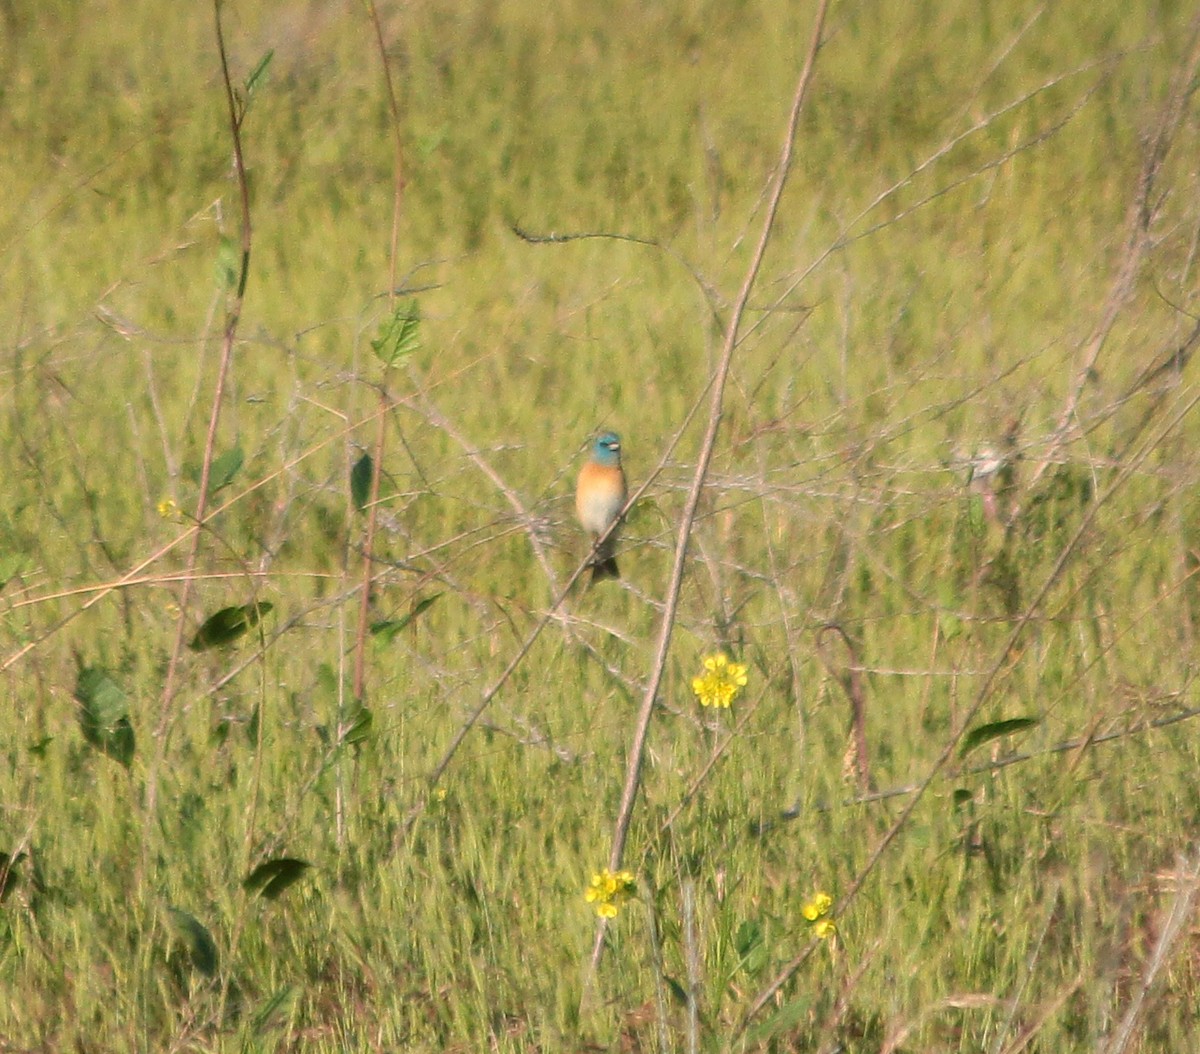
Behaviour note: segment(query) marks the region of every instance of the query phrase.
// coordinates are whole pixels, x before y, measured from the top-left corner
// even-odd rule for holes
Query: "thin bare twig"
[[[501,673],[483,692],[479,702],[463,721],[426,780],[426,795],[417,797],[392,844],[394,851],[425,807],[427,796],[448,768],[461,745],[530,651],[540,635],[551,622],[562,620],[559,609],[582,574],[591,567],[592,557],[590,553],[576,568],[522,642],[517,651]],[[629,509],[634,506],[660,476],[698,411],[704,394],[712,383],[711,379],[690,407],[653,469],[629,498],[608,532],[595,540],[593,551],[601,545],[622,520]]]
[[[742,319],[768,245],[791,166],[797,128],[821,42],[829,0],[823,0],[816,16],[808,52],[795,91],[775,179],[758,242],[731,311],[720,358],[710,382],[709,417],[691,486],[677,532],[675,557],[663,612],[652,670],[641,704],[628,757],[625,783],[614,829],[609,867],[619,871],[641,782],[641,773],[649,727],[667,660],[678,607],[691,532],[713,454],[721,420],[725,387],[740,333]],[[597,970],[604,946],[604,919],[598,925],[591,961],[592,975]]]
[[[467,437],[444,415],[425,392],[423,384],[416,382],[415,386],[420,394],[420,401],[414,398],[402,399],[400,403],[446,434],[460,446],[468,458],[478,469],[507,500],[527,534],[531,548],[552,590],[556,594],[560,592],[558,580],[536,527],[536,523],[517,494],[469,441]]]
[[[1057,421],[1048,449],[1032,474],[1030,486],[1036,483],[1058,459],[1071,434],[1085,389],[1094,376],[1101,352],[1121,312],[1132,295],[1146,255],[1152,243],[1151,228],[1157,217],[1161,199],[1157,194],[1158,177],[1174,142],[1188,103],[1198,86],[1197,73],[1200,69],[1200,15],[1191,23],[1191,40],[1186,64],[1175,72],[1152,135],[1147,143],[1138,179],[1127,212],[1127,234],[1125,251],[1096,325],[1087,340],[1069,393]]]

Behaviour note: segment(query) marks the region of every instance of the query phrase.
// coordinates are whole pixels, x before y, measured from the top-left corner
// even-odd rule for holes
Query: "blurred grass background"
[[[1137,994],[1195,830],[1197,753],[1189,722],[1146,728],[1194,707],[1197,436],[1188,366],[1137,382],[1194,330],[1197,116],[1190,92],[1156,182],[1145,253],[1124,297],[1112,302],[1146,147],[1193,41],[1182,3],[833,3],[782,209],[736,356],[712,475],[697,526],[629,855],[640,895],[611,926],[593,1001],[582,998],[595,920],[581,893],[607,854],[640,687],[648,676],[677,522],[703,427],[697,420],[663,458],[704,389],[754,240],[815,10],[809,2],[415,3],[381,10],[400,103],[405,177],[397,273],[421,307],[421,348],[391,386],[373,618],[412,621],[370,645],[367,728],[344,741],[364,521],[350,499],[349,470],[373,441],[381,369],[369,346],[387,312],[393,164],[390,113],[369,15],[355,4],[238,2],[222,9],[235,84],[272,55],[243,127],[254,226],[251,271],[217,449],[246,457],[206,534],[193,605],[178,611],[184,545],[161,554],[134,584],[89,601],[187,529],[158,505],[194,509],[240,212],[211,11],[205,4],[0,3],[0,348],[2,659],[0,846],[10,866],[0,887],[0,1046],[8,1050],[566,1050],[749,1049],[853,1051],[1096,1050]],[[921,781],[996,663],[1004,669],[980,720],[1037,722],[952,764],[903,827],[826,943],[739,1035],[753,999],[806,943],[805,900],[850,886],[905,798],[845,805],[848,704],[837,679],[848,661],[862,665],[872,781],[882,790]],[[404,825],[445,747],[587,552],[569,500],[584,442],[600,427],[620,430],[633,485],[659,469],[622,536],[622,586],[574,592],[459,751],[414,827]],[[1184,936],[1129,1049],[1185,1049],[1196,1027],[1197,945]],[[164,725],[158,710],[176,624],[259,599],[275,608],[238,646],[189,654]],[[80,666],[106,670],[125,695],[137,747],[127,769],[83,739],[75,694]],[[750,666],[750,683],[730,714],[699,712],[688,687],[703,655],[722,649]],[[1087,343],[1112,303],[1116,318],[1061,445],[1050,441]],[[242,888],[254,866],[287,855],[313,865],[275,901]],[[1013,475],[994,516],[979,466],[999,451]],[[738,734],[665,835],[660,828],[735,725]],[[512,228],[534,233],[628,235],[532,245]],[[818,645],[826,623],[844,628],[854,652]],[[989,750],[1033,757],[984,772]],[[677,998],[691,984],[699,1001],[695,1026]],[[1033,605],[1027,632],[1007,655],[1012,626]]]

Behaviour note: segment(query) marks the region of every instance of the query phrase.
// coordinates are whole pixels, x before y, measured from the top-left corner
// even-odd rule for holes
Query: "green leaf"
[[[210,470],[208,490],[209,498],[214,495],[232,482],[241,469],[244,463],[244,454],[240,446],[235,447],[216,458],[212,463]]]
[[[977,727],[966,734],[960,747],[959,753],[960,757],[964,757],[977,747],[986,742],[1030,728],[1040,723],[1040,718],[1024,717],[1018,717],[998,721]]]
[[[82,733],[88,743],[126,767],[130,767],[135,751],[135,736],[128,714],[128,707],[124,691],[102,668],[86,668],[80,670],[73,696],[80,705],[79,720]]]
[[[229,644],[257,625],[261,618],[273,609],[273,604],[264,601],[254,603],[223,608],[208,617],[199,629],[189,645],[192,650],[200,651]]]
[[[350,478],[351,495],[354,505],[360,512],[365,509],[370,497],[370,491],[373,474],[373,460],[369,453],[363,453],[351,469]]]
[[[971,790],[964,788],[957,788],[953,793],[953,800],[954,808],[957,810],[970,803],[973,799],[974,795]]]
[[[763,927],[757,920],[746,920],[740,924],[734,938],[734,945],[741,959],[740,966],[752,975],[758,973],[767,963],[767,949]]]
[[[251,97],[264,77],[274,55],[274,49],[267,51],[245,81],[245,91],[247,99]]]
[[[391,643],[408,625],[436,602],[443,593],[435,593],[423,598],[414,605],[412,611],[398,619],[381,621],[372,624],[370,628],[371,635],[382,638],[384,643]]]
[[[351,679],[347,676],[339,689],[337,673],[329,663],[321,663],[317,670],[317,687],[335,712],[341,704],[341,716],[335,727],[337,736],[331,735],[331,727],[321,723],[315,727],[325,747],[360,744],[370,739],[373,729],[373,712],[354,699]]]
[[[195,969],[210,978],[216,974],[218,966],[218,951],[209,930],[192,915],[175,907],[169,907],[169,915],[175,936],[184,946]]]
[[[389,369],[399,364],[420,347],[419,332],[419,306],[417,301],[411,299],[397,303],[391,315],[381,323],[378,337],[371,341],[371,345],[380,361]]]
[[[761,944],[764,938],[761,924],[755,920],[746,920],[741,923],[736,932],[734,940],[734,946],[740,956],[744,956],[757,945]]]
[[[674,1000],[680,1005],[688,1005],[688,995],[684,986],[677,980],[671,976],[664,974],[663,979],[667,985]]]
[[[312,865],[308,862],[297,858],[281,857],[267,861],[255,868],[243,882],[243,886],[247,891],[256,892],[268,900],[275,900],[288,888],[300,879]]]
[[[349,707],[341,726],[341,743],[351,745],[357,745],[370,738],[373,726],[373,715],[371,710],[358,704],[353,704]]]

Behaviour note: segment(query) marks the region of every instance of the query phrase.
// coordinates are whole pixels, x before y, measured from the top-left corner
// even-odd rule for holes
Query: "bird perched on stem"
[[[593,583],[608,578],[619,578],[618,566],[614,555],[617,529],[609,530],[617,520],[627,500],[626,479],[621,466],[620,439],[616,433],[610,431],[600,434],[595,440],[589,460],[582,466],[578,479],[576,493],[576,507],[579,520],[583,527],[591,536],[594,544],[608,531],[607,537],[596,547],[591,564]]]

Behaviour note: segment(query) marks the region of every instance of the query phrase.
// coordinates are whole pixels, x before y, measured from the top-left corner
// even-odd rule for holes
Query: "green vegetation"
[[[77,1051],[1153,1051],[1190,1049],[1200,1023],[1200,972],[1186,912],[1195,897],[1197,572],[1200,562],[1195,366],[1197,47],[1189,4],[951,0],[831,5],[784,197],[739,336],[623,860],[609,858],[635,719],[652,670],[678,527],[704,435],[708,383],[760,229],[816,7],[782,0],[406,4],[379,12],[399,109],[403,185],[391,297],[395,129],[371,12],[359,4],[236,2],[221,10],[231,78],[240,98],[253,248],[214,445],[205,442],[242,263],[241,199],[211,7],[146,0],[0,4],[0,442],[6,454],[0,517],[0,1050]],[[587,553],[570,495],[586,441],[600,427],[619,430],[636,501],[620,541],[621,582],[559,594]],[[745,685],[702,681],[708,707],[692,693],[707,655],[745,665]],[[601,907],[604,955],[590,967]],[[366,553],[374,576],[361,617]]]

